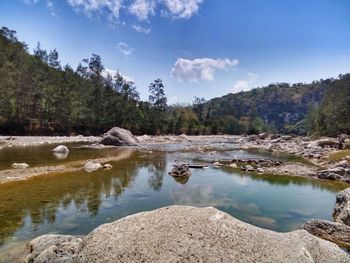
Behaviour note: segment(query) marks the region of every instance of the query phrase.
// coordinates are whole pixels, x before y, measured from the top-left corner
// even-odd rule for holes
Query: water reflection
[[[53,152],[53,156],[54,155],[56,159],[60,160],[64,160],[67,159],[69,152]]]
[[[149,153],[127,148],[108,152],[116,157],[111,170],[99,170],[90,174],[83,171],[72,173],[42,176],[27,181],[11,183],[0,185],[0,246],[18,239],[28,239],[47,232],[55,232],[69,234],[86,234],[98,225],[134,213],[173,204],[204,206],[214,206],[242,220],[258,226],[281,231],[286,231],[298,228],[300,224],[313,217],[324,218],[330,218],[336,192],[348,186],[334,182],[310,180],[296,177],[252,175],[236,172],[230,168],[216,169],[194,169],[189,181],[176,181],[167,173],[171,168],[174,162],[178,158],[178,154],[156,151]],[[180,157],[193,162],[196,154],[187,153]]]

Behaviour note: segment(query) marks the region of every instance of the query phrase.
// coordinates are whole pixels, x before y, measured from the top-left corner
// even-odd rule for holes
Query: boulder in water
[[[137,145],[137,141],[134,135],[128,130],[118,127],[114,127],[104,134],[102,139],[101,139],[100,143],[104,145],[124,146],[135,146]]]
[[[84,166],[84,169],[85,171],[90,173],[99,169],[103,167],[101,163],[97,162],[89,161],[87,161]]]
[[[184,163],[178,163],[180,164],[175,164],[171,172],[169,172],[169,176],[170,175],[174,177],[189,177],[191,176],[191,172],[189,168],[189,165]]]
[[[52,152],[57,153],[68,153],[69,151],[68,147],[64,145],[60,145],[56,147],[52,150]]]

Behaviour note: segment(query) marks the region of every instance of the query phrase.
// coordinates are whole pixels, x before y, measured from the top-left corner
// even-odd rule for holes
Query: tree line
[[[339,133],[350,133],[350,79],[349,75],[340,75],[338,79],[317,80],[310,84],[299,83],[291,85],[284,83],[275,83],[263,88],[257,88],[250,91],[231,94],[207,101],[203,98],[195,97],[191,105],[168,105],[164,84],[161,79],[155,79],[149,86],[149,101],[141,101],[135,82],[125,79],[118,71],[113,75],[107,73],[99,55],[93,54],[89,59],[83,59],[75,69],[68,65],[62,66],[56,49],[48,51],[42,48],[39,43],[31,54],[26,44],[18,40],[15,31],[2,26],[0,30],[0,134],[32,134],[65,135],[74,133],[86,135],[103,133],[115,125],[131,130],[135,134],[246,134],[269,132],[327,135],[335,135]]]

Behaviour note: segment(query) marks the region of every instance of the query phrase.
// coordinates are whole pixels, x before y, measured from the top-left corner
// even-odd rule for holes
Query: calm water
[[[154,209],[172,204],[202,206],[213,206],[228,213],[241,220],[257,226],[283,232],[298,229],[305,222],[313,218],[330,219],[337,191],[344,189],[346,185],[300,178],[248,175],[229,168],[193,169],[188,182],[177,182],[168,174],[175,160],[194,162],[204,162],[219,159],[228,160],[234,157],[247,156],[262,157],[262,153],[254,153],[234,150],[218,151],[211,154],[179,151],[169,151],[126,149],[118,149],[104,151],[75,149],[71,151],[69,160],[75,160],[110,155],[122,156],[121,160],[114,162],[111,170],[100,170],[92,173],[80,172],[43,176],[26,181],[0,185],[0,262],[6,262],[6,253],[16,244],[23,244],[23,242],[45,233],[57,233],[77,235],[85,235],[97,226],[137,212]],[[4,167],[15,160],[26,161],[33,165],[46,164],[54,164],[63,160],[52,159],[51,153],[48,154],[48,147],[37,147],[36,154],[26,155],[26,150],[13,149],[5,154],[0,152],[0,165]],[[281,155],[272,158],[287,159],[290,157]]]

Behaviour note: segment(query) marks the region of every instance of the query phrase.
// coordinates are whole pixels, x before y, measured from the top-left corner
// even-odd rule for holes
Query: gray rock
[[[250,165],[246,165],[245,167],[246,171],[255,171],[255,168],[254,167]]]
[[[263,140],[268,138],[268,133],[261,133],[258,135],[260,140],[261,138]]]
[[[342,160],[344,161],[341,161],[335,164],[333,167],[340,168],[345,168],[349,167],[349,164],[347,160]]]
[[[348,170],[342,178],[343,181],[350,182],[350,170]]]
[[[331,138],[323,138],[325,139],[321,139],[317,141],[317,145],[321,147],[326,147],[326,146],[330,147],[337,148],[339,144],[338,140]]]
[[[40,236],[34,239],[28,243],[26,248],[27,254],[24,260],[25,263],[42,263],[46,262],[55,263],[59,263],[72,262],[72,258],[75,252],[78,250],[81,239],[73,236],[63,235],[53,235],[49,234]]]
[[[57,153],[68,153],[69,151],[68,147],[64,145],[60,145],[56,147],[52,150],[52,152]]]
[[[321,179],[335,180],[339,180],[343,177],[341,175],[327,171],[327,172],[318,173],[317,177]]]
[[[258,135],[253,134],[253,135],[248,136],[248,140],[247,138],[248,142],[255,141],[259,139]]]
[[[98,162],[88,161],[84,164],[84,169],[85,171],[90,173],[91,172],[95,171],[101,168],[103,168],[102,164]]]
[[[168,174],[174,177],[187,177],[187,178],[191,176],[191,172],[189,168],[189,164],[179,163],[174,165],[172,171]]]
[[[17,169],[24,169],[30,166],[26,163],[13,163],[12,166],[12,168]]]
[[[328,220],[313,220],[308,222],[303,225],[303,229],[314,235],[323,239],[331,241],[343,247],[350,248],[350,227],[346,225],[340,223],[327,221]]]
[[[126,146],[135,146],[137,145],[137,141],[134,135],[128,130],[122,128],[116,127],[114,127],[104,134],[102,139],[101,139],[100,143],[104,145]]]
[[[348,188],[344,190],[337,193],[336,197],[336,201],[333,213],[334,220],[337,222],[345,224],[349,226],[350,226],[350,188]]]
[[[342,167],[337,167],[329,169],[328,168],[328,172],[335,173],[342,176],[345,174],[345,169]]]
[[[225,213],[213,208],[201,208],[177,206],[171,206],[126,217],[112,223],[102,225],[93,231],[83,239],[79,249],[73,256],[73,263],[88,262],[102,262],[106,263],[117,262],[230,262],[243,263],[257,262],[261,263],[270,262],[316,262],[320,263],[327,262],[350,262],[350,256],[333,243],[320,239],[303,230],[294,231],[289,233],[279,233],[258,228],[238,220]]]

